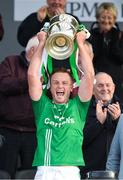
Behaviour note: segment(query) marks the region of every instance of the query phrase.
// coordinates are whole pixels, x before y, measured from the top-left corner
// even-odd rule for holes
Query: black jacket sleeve
[[[4,33],[3,23],[2,20],[2,16],[0,14],[0,42],[2,40]]]
[[[17,34],[17,39],[20,44],[24,47],[26,47],[28,40],[39,32],[42,27],[43,27],[44,23],[45,22],[42,22],[38,21],[37,17],[37,13],[35,13],[37,12],[33,13],[28,16],[23,20],[18,29]]]
[[[123,63],[123,32],[119,31],[116,35],[115,32],[112,37],[110,49],[110,52],[114,60],[115,58],[117,62],[117,64],[122,65]]]

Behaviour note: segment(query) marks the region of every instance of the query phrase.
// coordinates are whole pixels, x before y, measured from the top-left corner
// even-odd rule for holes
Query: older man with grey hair
[[[92,98],[88,113],[87,118],[84,129],[84,134],[83,149],[85,162],[86,166],[82,168],[81,172],[83,179],[88,171],[105,170],[106,162],[113,136],[114,136],[115,130],[120,116],[123,111],[123,106],[120,101],[120,100],[115,94],[115,85],[111,76],[108,74],[104,72],[100,72],[95,75],[95,78],[93,92],[93,98]],[[96,157],[95,155],[96,152]]]

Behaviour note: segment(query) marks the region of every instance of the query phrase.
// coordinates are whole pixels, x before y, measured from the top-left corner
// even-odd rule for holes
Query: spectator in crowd
[[[118,178],[121,179],[123,179],[123,113],[120,117],[116,130],[114,137],[112,141],[111,148],[110,146],[110,151],[108,157],[106,165],[106,170],[110,170],[116,172],[118,174]]]
[[[85,178],[87,172],[97,170],[105,170],[106,162],[110,147],[111,142],[114,135],[118,120],[121,114],[121,110],[123,113],[123,106],[118,98],[114,93],[115,89],[115,85],[111,76],[108,74],[104,72],[100,72],[95,75],[95,80],[93,92],[93,96],[91,101],[87,116],[87,118],[84,129],[83,153],[84,155],[85,165],[86,166],[81,169],[82,178]]]
[[[69,179],[74,180],[80,180],[79,173],[78,165],[84,165],[81,146],[83,139],[82,130],[84,126],[87,112],[90,100],[92,95],[94,71],[93,70],[92,59],[89,54],[84,44],[86,35],[84,31],[79,32],[76,34],[76,38],[80,52],[81,66],[84,73],[81,77],[81,83],[79,87],[78,94],[75,98],[69,99],[70,94],[72,90],[73,81],[68,71],[64,69],[58,69],[51,75],[50,80],[50,88],[52,96],[52,99],[49,99],[42,90],[42,84],[40,80],[39,74],[39,70],[40,66],[42,53],[44,46],[46,38],[46,33],[41,31],[38,36],[40,43],[38,47],[36,52],[32,58],[28,71],[29,92],[32,100],[36,123],[37,129],[37,136],[38,144],[34,159],[33,166],[37,166],[38,168],[35,178],[40,180],[44,179],[51,180],[57,179],[58,180],[62,179],[67,180]]]
[[[4,34],[4,30],[3,26],[2,17],[0,13],[0,42],[2,39]]]
[[[92,45],[94,53],[94,57],[93,61],[95,70],[95,72],[102,72],[100,71],[107,72],[112,77],[116,86],[116,93],[121,100],[123,101],[123,94],[122,96],[123,88],[123,40],[123,36],[116,22],[117,18],[117,10],[114,4],[110,2],[107,2],[103,3],[97,8],[96,15],[97,22],[93,23],[90,31],[91,35],[90,39],[89,40]]]
[[[65,8],[67,0],[47,0],[47,6],[45,6],[41,7],[38,11],[31,14],[24,19],[20,25],[18,29],[17,36],[18,41],[21,45],[25,47],[27,43],[30,38],[38,33],[41,29],[44,26],[45,22],[49,22],[52,17],[60,14],[65,13]],[[77,17],[75,17],[78,21],[79,21]]]
[[[19,55],[14,55],[6,57],[4,61],[0,65],[0,86],[1,104],[0,113],[1,117],[0,122],[0,133],[4,138],[2,142],[2,146],[0,149],[0,169],[7,171],[11,176],[13,178],[19,164],[20,169],[32,169],[32,161],[33,161],[36,144],[35,125],[33,112],[32,108],[32,104],[29,95],[28,90],[27,71],[30,60],[38,44],[37,38],[33,37],[28,43],[25,50]],[[18,159],[20,159],[20,163],[18,163]]]

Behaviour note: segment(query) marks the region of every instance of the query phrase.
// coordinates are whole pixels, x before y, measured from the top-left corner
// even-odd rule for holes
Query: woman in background
[[[113,79],[116,86],[116,93],[120,98],[122,102],[123,100],[123,95],[122,97],[123,87],[123,40],[123,36],[116,22],[117,16],[117,10],[114,4],[110,2],[105,2],[100,5],[97,9],[96,13],[96,17],[97,21],[93,23],[90,32],[91,32],[91,36],[89,40],[89,41],[92,45],[94,53],[94,58],[93,60],[94,66],[96,73],[99,72],[105,72],[109,74]]]

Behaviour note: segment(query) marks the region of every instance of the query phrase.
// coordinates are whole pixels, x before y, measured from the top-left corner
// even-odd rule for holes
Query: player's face
[[[67,103],[68,99],[69,101],[70,94],[72,90],[72,81],[70,77],[67,73],[60,72],[56,72],[58,73],[53,74],[51,80],[51,91],[52,97],[54,102],[57,103],[62,104]]]

